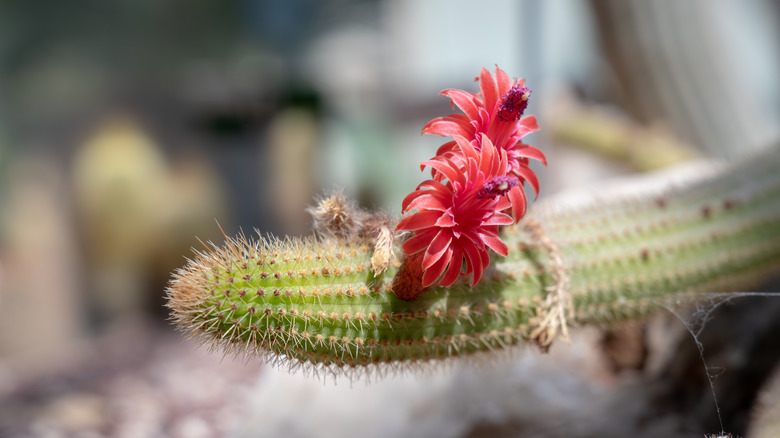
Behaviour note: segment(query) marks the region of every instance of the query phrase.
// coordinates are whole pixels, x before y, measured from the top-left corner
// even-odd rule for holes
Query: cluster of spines
[[[228,351],[243,351],[284,358],[297,363],[353,368],[371,364],[418,363],[504,348],[526,341],[537,323],[542,300],[554,281],[546,251],[518,227],[509,228],[505,236],[511,250],[473,291],[461,283],[448,288],[434,287],[412,303],[397,299],[392,291],[392,279],[399,267],[395,261],[379,276],[370,269],[373,246],[369,240],[312,239],[305,241],[253,241],[242,236],[200,253],[174,276],[168,294],[174,320],[188,332]],[[640,317],[663,305],[696,299],[703,292],[724,292],[748,288],[780,265],[780,178],[773,176],[771,163],[758,173],[764,183],[752,184],[750,192],[730,178],[641,199],[626,200],[569,214],[564,212],[531,214],[561,248],[570,279],[569,292],[574,303],[569,323],[604,323],[620,319]]]

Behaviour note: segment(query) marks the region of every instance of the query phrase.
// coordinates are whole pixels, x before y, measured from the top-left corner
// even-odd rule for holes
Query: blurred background
[[[699,436],[719,429],[703,367],[683,333],[668,334],[656,349],[684,351],[676,361],[667,354],[653,356],[643,328],[584,334],[579,346],[556,346],[548,357],[526,351],[497,369],[444,371],[429,379],[402,375],[361,388],[335,387],[250,360],[225,358],[185,340],[169,326],[162,296],[170,275],[202,241],[222,242],[222,233],[309,234],[310,221],[304,210],[321,191],[339,187],[365,207],[399,214],[401,199],[423,179],[417,163],[432,156],[444,139],[419,135],[426,120],[451,113],[448,100],[437,95],[445,87],[478,91],[473,79],[481,68],[497,65],[533,89],[529,113],[537,114],[542,130],[526,139],[548,154],[549,168],[538,167],[543,197],[571,187],[705,157],[732,160],[773,144],[780,136],[780,0],[547,0],[446,0],[224,1],[78,0],[68,2],[4,0],[0,3],[0,436],[24,437],[305,436],[353,436],[371,429],[379,436]],[[751,361],[757,351],[778,351],[777,304],[765,300],[752,305],[766,312],[761,327],[768,343],[755,342],[750,351],[723,349],[722,357],[744,356],[723,366],[736,372],[730,382],[744,382],[739,363],[762,362],[753,384],[733,385],[724,414],[729,430],[746,434],[760,389],[768,382],[777,357]],[[609,359],[604,339],[642,342],[632,360]],[[465,395],[484,392],[473,404]]]

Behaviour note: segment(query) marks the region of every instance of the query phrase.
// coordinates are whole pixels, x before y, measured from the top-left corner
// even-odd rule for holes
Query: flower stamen
[[[508,176],[497,176],[492,178],[483,184],[482,189],[477,194],[476,199],[492,199],[505,194],[514,187],[519,185],[518,177],[506,175]]]
[[[531,93],[530,89],[526,87],[522,87],[518,85],[515,85],[502,96],[497,116],[500,121],[509,122],[513,122],[519,120],[527,107],[529,98]]]

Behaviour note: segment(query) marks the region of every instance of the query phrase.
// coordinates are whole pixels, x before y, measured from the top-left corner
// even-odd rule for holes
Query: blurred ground
[[[72,356],[33,372],[4,368],[0,380],[3,395],[0,399],[0,436],[17,437],[207,437],[228,436],[235,431],[246,411],[245,399],[257,380],[259,367],[257,363],[251,363],[210,353],[205,349],[199,349],[152,321],[137,321],[115,327],[98,338],[81,344],[72,350]]]

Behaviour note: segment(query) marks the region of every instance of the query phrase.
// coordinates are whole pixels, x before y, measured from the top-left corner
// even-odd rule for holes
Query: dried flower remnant
[[[336,191],[325,196],[317,201],[316,205],[308,208],[307,211],[313,218],[313,226],[316,231],[323,233],[327,233],[339,238],[349,238],[357,233],[359,226],[360,228],[359,219],[360,214],[354,204],[348,200],[342,192]]]
[[[377,275],[383,274],[394,257],[393,248],[393,242],[394,238],[392,230],[389,226],[383,226],[378,229],[376,240],[374,247],[374,252],[371,259],[371,263],[372,271]]]
[[[395,257],[393,250],[394,239],[392,221],[388,215],[380,212],[369,212],[359,208],[340,191],[335,191],[319,199],[315,205],[308,208],[307,212],[312,215],[314,230],[322,235],[346,241],[372,241],[374,246],[374,253],[371,260],[371,269],[377,276],[386,270],[389,264]]]

